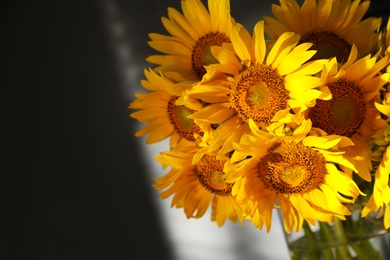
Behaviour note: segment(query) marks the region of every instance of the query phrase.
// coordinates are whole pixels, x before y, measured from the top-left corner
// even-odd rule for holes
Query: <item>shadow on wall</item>
[[[137,144],[132,135],[134,126],[129,117],[127,107],[129,100],[123,93],[120,76],[116,68],[116,58],[112,52],[103,19],[103,10],[99,1],[7,1],[1,7],[1,85],[6,92],[1,94],[7,105],[3,111],[5,134],[6,166],[0,177],[0,211],[2,216],[0,248],[0,259],[9,260],[40,259],[134,259],[135,255],[141,255],[143,259],[173,259],[156,207],[152,202],[150,180],[146,175]]]

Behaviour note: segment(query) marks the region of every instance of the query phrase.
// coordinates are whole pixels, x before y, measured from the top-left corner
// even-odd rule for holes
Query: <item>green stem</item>
[[[291,252],[291,260],[299,260],[303,259],[302,257],[302,253],[299,251],[295,251]]]
[[[334,240],[333,235],[333,233],[331,229],[328,225],[327,223],[321,222],[320,223],[320,233],[327,245],[326,244],[326,248],[323,249],[324,255],[325,260],[334,260],[333,254],[331,248]]]
[[[352,241],[351,245],[357,255],[356,259],[381,259],[379,252],[377,252],[375,248],[367,236],[365,226],[365,219],[361,219],[361,218],[356,222],[353,221],[351,217],[348,217],[347,220],[348,226],[352,232],[354,232],[355,236],[360,237],[362,237],[361,241],[358,242]]]
[[[353,217],[347,217],[345,221],[336,218],[333,225],[325,222],[319,222],[319,229],[317,233],[312,231],[308,222],[304,221],[302,227],[303,237],[299,239],[299,243],[297,243],[297,247],[290,250],[292,260],[353,260],[375,260],[383,259],[383,256],[376,250],[375,246],[371,241],[371,229],[375,229],[375,225],[365,219],[360,218],[355,221]]]
[[[375,249],[372,243],[367,239],[364,240],[360,242],[359,247],[363,253],[361,253],[361,258],[359,254],[358,255],[358,259],[382,259],[382,258],[381,254],[377,251]],[[356,244],[357,243],[352,243],[352,245]]]
[[[371,257],[365,253],[363,248],[357,243],[351,243],[351,245],[353,249],[357,255],[356,259],[360,260],[371,259],[378,259],[376,258],[371,258],[373,257],[369,258]]]
[[[334,222],[335,232],[335,238],[338,243],[342,245],[337,247],[336,248],[337,259],[342,259],[344,260],[351,259],[348,249],[346,245],[348,244],[348,240],[344,231],[344,229],[343,224],[341,220],[337,218],[336,217]]]
[[[304,231],[306,240],[309,246],[310,250],[307,251],[307,259],[309,260],[313,260],[320,259],[320,255],[318,250],[315,248],[318,248],[318,241],[315,235],[311,229],[310,230],[309,224],[305,221],[304,220],[302,227]]]

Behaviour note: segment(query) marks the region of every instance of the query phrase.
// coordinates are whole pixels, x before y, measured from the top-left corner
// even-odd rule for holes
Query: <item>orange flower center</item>
[[[280,110],[287,108],[287,104],[289,93],[284,84],[285,82],[284,78],[280,76],[276,70],[264,64],[254,65],[237,75],[232,85],[232,91],[230,103],[231,108],[235,109],[238,117],[246,123],[251,117],[259,127],[263,128],[268,126],[276,113]]]
[[[197,163],[195,171],[199,181],[203,187],[212,193],[219,195],[230,195],[233,184],[231,183],[227,183],[224,178],[224,166],[225,160],[217,160],[215,156],[210,155],[206,155]]]
[[[193,49],[192,56],[192,66],[194,70],[200,79],[206,72],[204,66],[207,65],[218,63],[218,62],[212,54],[210,46],[220,46],[224,43],[230,42],[230,39],[226,35],[221,33],[216,32],[214,33],[210,33],[198,39]]]

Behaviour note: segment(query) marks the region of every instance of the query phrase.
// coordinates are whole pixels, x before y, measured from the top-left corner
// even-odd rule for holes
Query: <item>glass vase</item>
[[[318,222],[315,227],[305,222],[299,233],[293,230],[290,234],[285,232],[285,236],[289,251],[292,260],[347,260],[351,259],[356,260],[386,260],[390,259],[390,229],[385,229],[383,225],[383,218],[376,218],[375,214],[364,218],[360,218],[360,211],[354,211],[351,216],[348,216],[346,220],[341,220],[336,218],[334,223],[330,223]]]

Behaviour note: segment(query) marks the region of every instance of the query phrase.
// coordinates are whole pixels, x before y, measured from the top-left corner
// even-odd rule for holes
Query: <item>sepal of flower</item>
[[[343,219],[352,213],[342,204],[353,203],[359,195],[364,195],[351,177],[344,173],[339,166],[347,167],[356,172],[356,169],[353,164],[345,158],[345,152],[340,150],[339,146],[343,147],[353,143],[345,137],[334,135],[314,136],[308,135],[311,129],[311,120],[306,120],[294,130],[291,136],[275,136],[258,128],[254,122],[250,120],[251,133],[244,135],[241,143],[235,143],[231,161],[232,165],[226,172],[226,181],[234,183],[232,194],[246,205],[246,211],[249,215],[253,224],[264,223],[269,231],[271,224],[272,211],[276,202],[280,205],[285,223],[286,232],[291,232],[292,228],[299,230],[304,219],[315,226],[317,220],[331,222],[337,217]]]

